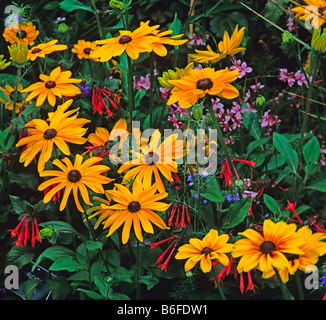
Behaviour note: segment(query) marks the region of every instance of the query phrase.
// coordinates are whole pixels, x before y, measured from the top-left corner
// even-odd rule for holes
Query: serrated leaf
[[[6,259],[6,265],[7,265],[11,264],[17,266],[19,270],[20,269],[25,265],[32,261],[34,257],[34,252],[32,248],[30,247],[21,247],[13,246],[8,253]]]
[[[54,261],[61,258],[73,258],[75,255],[75,253],[71,250],[65,247],[61,246],[53,246],[46,249],[40,254],[32,268],[32,272],[34,271],[37,266],[42,260],[47,259]]]
[[[32,300],[33,295],[36,287],[41,283],[41,280],[33,279],[29,279],[23,283],[23,291],[25,299],[26,300]]]
[[[27,214],[27,213],[32,211],[32,205],[28,202],[25,200],[23,200],[17,196],[9,195],[10,200],[12,205],[12,207],[15,213],[20,214]]]
[[[81,265],[75,260],[71,258],[65,258],[67,257],[63,258],[60,258],[53,263],[49,269],[51,271],[63,271],[63,270],[71,272],[77,271],[83,269],[83,266]]]
[[[37,178],[34,173],[30,172],[24,172],[16,173],[8,171],[9,182],[18,184],[20,187],[25,189],[28,188],[33,190],[37,190],[38,185]]]
[[[234,227],[240,224],[246,217],[249,211],[251,202],[251,197],[249,196],[242,199],[231,205],[223,221],[222,228],[225,229],[229,229]]]
[[[48,286],[51,291],[52,291],[51,296],[54,300],[64,300],[71,291],[71,287],[69,284],[69,283],[66,278],[62,276],[59,276],[54,279],[52,279],[48,278],[47,281]]]
[[[77,0],[65,0],[60,3],[61,10],[62,9],[68,12],[71,12],[75,10],[85,10],[93,13],[94,12],[92,8],[90,7],[85,5]]]

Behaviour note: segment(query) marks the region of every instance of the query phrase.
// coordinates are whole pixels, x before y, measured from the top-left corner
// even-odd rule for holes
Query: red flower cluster
[[[186,228],[186,222],[185,220],[186,218],[189,225],[191,222],[187,206],[186,204],[182,204],[182,206],[179,205],[179,203],[176,203],[172,208],[168,222],[168,226],[171,227],[173,224],[173,220],[176,212],[177,214],[176,219],[174,225],[175,227],[179,227],[181,231],[182,228]],[[182,209],[182,213],[180,221],[179,220],[181,207]]]
[[[113,117],[115,114],[111,112],[111,111],[105,102],[103,96],[108,99],[108,100],[115,109],[118,109],[118,104],[121,98],[121,96],[113,93],[104,88],[101,88],[96,85],[95,85],[93,90],[92,99],[93,110],[93,114],[97,112],[102,116],[104,107],[106,109],[108,117]],[[113,99],[110,98],[112,97]]]
[[[36,240],[42,243],[42,239],[41,239],[38,225],[37,220],[34,216],[33,220],[31,216],[28,212],[15,228],[11,230],[7,230],[7,231],[11,231],[11,237],[16,237],[18,234],[18,239],[12,244],[19,247],[22,246],[27,246],[27,242],[30,238],[29,223],[30,218],[32,221],[32,229],[31,244],[33,248],[35,245]]]
[[[177,236],[172,236],[172,237],[153,243],[150,244],[151,249],[154,251],[157,246],[168,241],[173,240],[167,248],[158,258],[156,262],[157,264],[161,263],[163,259],[166,255],[168,251],[172,248],[172,249],[165,262],[159,265],[158,268],[165,271],[166,273],[167,269],[167,266],[176,248],[179,241],[179,237]]]

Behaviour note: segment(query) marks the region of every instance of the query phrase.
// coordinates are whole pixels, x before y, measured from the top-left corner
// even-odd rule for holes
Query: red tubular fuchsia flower
[[[27,213],[15,228],[11,230],[7,230],[7,231],[11,231],[11,237],[16,237],[18,234],[18,236],[17,240],[12,244],[19,247],[24,246],[26,246],[29,239],[30,239],[29,224],[29,220],[31,217],[29,213]],[[39,228],[38,225],[37,220],[34,216],[34,218],[32,222],[32,234],[31,241],[32,247],[34,247],[36,242],[37,241],[41,242],[42,240],[40,236]]]
[[[289,218],[288,219],[294,222],[296,222],[302,225],[303,225],[303,220],[300,218],[295,209],[296,205],[296,201],[295,203],[291,203],[288,199],[287,202],[288,206],[283,209],[285,209],[289,210],[296,216],[297,220]]]
[[[108,117],[108,118],[113,117],[115,114],[110,110],[108,106],[105,102],[103,96],[108,99],[108,100],[112,106],[116,109],[118,109],[118,107],[117,103],[119,103],[121,97],[117,94],[115,94],[106,89],[100,88],[96,85],[95,85],[93,90],[92,99],[93,110],[93,114],[97,112],[102,116],[103,115],[104,107],[107,113]]]

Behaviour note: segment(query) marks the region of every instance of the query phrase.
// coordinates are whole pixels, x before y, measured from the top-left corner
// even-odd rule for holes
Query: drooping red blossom
[[[190,223],[191,222],[189,213],[188,208],[186,204],[183,204],[175,203],[172,208],[171,210],[170,217],[168,221],[168,225],[170,228],[173,224],[173,220],[176,213],[177,213],[176,218],[174,224],[175,227],[179,227],[181,231],[182,228],[186,228],[186,221],[187,221],[189,225]],[[181,213],[181,219],[180,216],[180,210],[182,210]],[[180,222],[179,220],[180,217]]]
[[[31,218],[31,214],[27,213],[15,228],[10,230],[6,230],[11,232],[11,236],[12,238],[18,236],[17,240],[12,244],[15,245],[19,247],[24,246],[26,246],[29,239],[30,239],[29,225],[29,221]],[[40,235],[37,219],[34,217],[32,220],[32,231],[31,244],[34,248],[36,241],[42,242]]]
[[[288,219],[294,222],[296,222],[302,225],[303,225],[304,222],[303,221],[299,216],[296,211],[295,209],[296,205],[296,201],[295,203],[291,203],[288,199],[287,201],[287,205],[288,203],[287,207],[283,208],[289,210],[296,216],[297,220],[289,218]]]
[[[104,99],[104,97],[107,98],[111,105],[116,109],[118,109],[118,103],[120,102],[121,96],[118,94],[113,93],[109,91],[109,90],[105,88],[101,88],[97,85],[95,85],[93,89],[92,97],[93,113],[93,114],[97,112],[102,116],[103,115],[104,107],[106,111],[108,118],[112,117],[115,115],[109,108]]]

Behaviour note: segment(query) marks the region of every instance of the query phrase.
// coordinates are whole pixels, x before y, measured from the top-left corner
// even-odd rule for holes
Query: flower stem
[[[132,130],[132,123],[133,113],[134,103],[133,84],[133,76],[132,63],[131,59],[127,54],[128,68],[128,97],[129,115],[129,122],[130,130]]]
[[[136,258],[136,300],[140,300],[141,298],[141,290],[140,277],[141,259],[141,251],[140,242],[137,238]]]
[[[217,276],[215,276],[216,280],[216,285],[222,300],[227,300],[224,294],[221,284],[220,284]]]
[[[285,284],[282,280],[277,269],[275,267],[274,270],[277,278],[277,280],[281,288],[282,294],[284,300],[290,300],[290,298],[288,292],[288,291]]]
[[[94,12],[94,14],[96,19],[99,35],[101,40],[103,38],[103,34],[100,21],[99,17],[95,3],[95,0],[91,0]]]
[[[215,115],[213,108],[209,107],[208,110],[209,108],[210,115],[217,131],[217,137],[219,141],[218,141],[221,146],[224,153],[229,164],[231,172],[233,177],[237,177],[236,176],[232,162],[231,157],[228,150],[221,130],[218,122]]]
[[[303,122],[301,129],[301,139],[305,138],[304,137],[305,132],[307,129],[308,114],[310,113],[311,105],[311,99],[313,94],[313,90],[314,84],[316,78],[320,60],[320,56],[318,55],[317,54],[314,64],[312,76],[312,79],[309,85],[308,96],[306,101],[305,112]]]
[[[152,51],[150,54],[149,60],[150,58],[150,128],[154,127],[153,126],[153,99],[154,91],[153,93],[154,87],[154,54]]]
[[[17,74],[15,88],[13,103],[12,118],[13,119],[17,118],[16,117],[16,107],[18,95],[18,88],[21,75],[21,67],[18,67],[17,70]],[[14,128],[14,125],[13,126]]]
[[[299,296],[299,300],[304,300],[304,294],[302,285],[299,273],[298,272],[297,270],[295,273],[295,278],[298,291]]]

